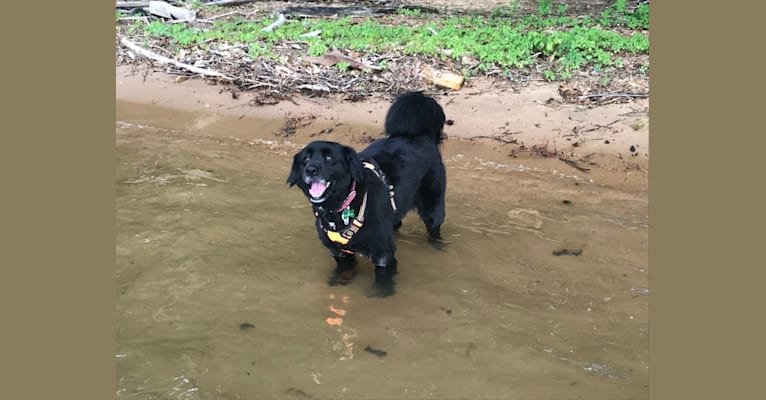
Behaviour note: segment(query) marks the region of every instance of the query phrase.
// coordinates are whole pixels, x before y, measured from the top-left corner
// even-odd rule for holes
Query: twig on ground
[[[135,8],[148,7],[149,5],[149,1],[116,1],[116,8]]]
[[[213,1],[205,3],[203,3],[203,5],[208,6],[227,6],[236,5],[253,2],[257,1],[255,0],[219,0],[217,1]]]
[[[620,121],[620,119],[619,119],[611,122],[606,125],[604,125],[596,124],[596,126],[592,128],[587,129],[581,132],[589,132],[594,131],[600,129],[604,129],[608,128],[612,125]]]
[[[150,1],[147,11],[151,14],[173,20],[173,22],[188,22],[193,21],[196,17],[196,12],[192,10],[174,6],[164,1]]]
[[[473,136],[472,139],[490,139],[495,140],[504,144],[516,144],[519,142],[515,139],[510,139],[510,140],[497,136],[480,135],[478,136]]]
[[[236,79],[223,74],[217,71],[196,67],[195,66],[179,62],[142,48],[123,37],[120,41],[123,45],[140,54],[146,57],[159,62],[167,64],[172,64],[198,74],[209,76],[218,77],[226,80],[233,81]]]
[[[644,116],[648,114],[648,108],[644,108],[646,109],[631,111],[626,113],[618,114],[618,116],[629,116],[627,117],[636,116]]]
[[[265,32],[270,32],[275,28],[287,22],[287,18],[282,14],[280,12],[278,20],[274,22],[266,27],[265,27],[261,30]]]
[[[229,16],[236,15],[249,16],[258,12],[258,10],[255,10],[250,12],[234,11],[229,12],[213,16],[204,20],[205,21],[210,21],[221,18]],[[204,21],[202,20],[197,20],[200,21]]]
[[[118,18],[118,21],[124,21],[137,20],[141,20],[146,23],[148,24],[148,17],[146,16],[126,16]]]
[[[647,93],[601,93],[603,94],[598,94],[584,95],[578,96],[578,100],[584,100],[594,98],[609,98],[618,97],[641,98],[646,98],[650,95]]]
[[[314,84],[303,84],[299,86],[296,88],[301,89],[307,89],[313,91],[327,92],[328,93],[330,92],[330,88],[326,86],[322,85]]]
[[[572,167],[580,171],[585,172],[586,172],[590,171],[590,169],[579,165],[576,160],[572,160],[561,157],[559,157],[559,159]]]
[[[319,30],[316,30],[306,33],[300,35],[300,37],[318,37],[321,33],[323,31]]]

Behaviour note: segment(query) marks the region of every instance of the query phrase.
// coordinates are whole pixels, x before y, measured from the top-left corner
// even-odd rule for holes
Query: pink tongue
[[[309,192],[314,198],[318,198],[319,197],[325,192],[326,188],[327,188],[326,183],[322,182],[313,182],[310,187]]]

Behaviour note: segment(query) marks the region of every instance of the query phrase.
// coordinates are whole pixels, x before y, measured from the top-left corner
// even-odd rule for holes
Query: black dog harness
[[[363,226],[367,200],[367,190],[363,197],[358,216],[355,216],[353,220],[340,231],[335,231],[324,227],[317,211],[314,212],[320,227],[325,233],[330,241],[340,245],[343,253],[353,254],[355,253],[345,247],[353,237]],[[395,214],[397,211],[397,207],[394,198],[394,187],[389,182],[387,178],[374,161],[363,161],[363,167],[371,171],[386,185],[389,190],[390,203]]]

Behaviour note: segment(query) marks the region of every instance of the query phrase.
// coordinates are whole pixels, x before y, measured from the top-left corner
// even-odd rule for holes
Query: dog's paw
[[[357,268],[350,269],[335,269],[329,277],[327,282],[329,286],[345,286],[351,283],[354,278],[357,274]]]
[[[396,275],[396,268],[392,267],[375,267],[375,282],[369,292],[367,297],[372,297],[381,298],[390,296],[397,292],[394,289],[394,275]]]
[[[394,288],[393,281],[386,282],[382,282],[376,281],[370,289],[368,293],[368,297],[373,298],[385,298],[391,296],[395,294],[395,290]]]
[[[437,250],[442,251],[444,251],[449,244],[451,244],[452,243],[441,238],[433,238],[429,237],[428,241],[431,246]]]
[[[374,284],[368,293],[368,297],[381,298],[389,297],[395,293],[393,277],[397,272],[396,268],[376,267],[375,272],[375,280]]]

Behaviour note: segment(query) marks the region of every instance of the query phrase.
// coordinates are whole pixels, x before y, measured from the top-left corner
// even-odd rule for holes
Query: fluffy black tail
[[[442,142],[442,133],[445,122],[445,115],[442,108],[435,99],[424,95],[420,92],[407,92],[397,98],[388,110],[385,121],[385,130],[388,137],[394,137],[417,136],[426,135],[432,138],[437,145]]]

